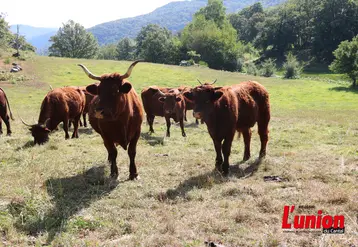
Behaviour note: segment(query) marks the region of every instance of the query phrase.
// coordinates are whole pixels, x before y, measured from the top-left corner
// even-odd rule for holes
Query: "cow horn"
[[[144,60],[138,60],[134,62],[130,65],[130,66],[125,74],[121,76],[121,79],[125,79],[129,77],[131,74],[132,70],[134,67],[138,62],[142,62]]]
[[[197,81],[201,84],[199,85],[204,85],[202,83],[198,78]]]
[[[165,97],[165,95],[158,87],[158,93],[161,95],[159,96]]]
[[[49,117],[48,120],[47,118],[43,125],[45,127],[47,127],[47,124],[50,119]]]
[[[80,64],[77,65],[80,66],[82,68],[89,78],[91,78],[91,79],[100,81],[101,79],[101,77],[99,76],[93,75],[84,65]]]
[[[19,116],[19,117],[24,125],[29,126],[27,127],[31,127],[33,126],[27,123]]]
[[[208,84],[211,85],[216,84],[214,83],[218,80],[216,78],[212,83]]]

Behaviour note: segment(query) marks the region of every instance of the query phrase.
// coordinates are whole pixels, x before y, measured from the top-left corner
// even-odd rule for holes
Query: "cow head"
[[[123,95],[129,93],[133,86],[128,82],[124,80],[129,77],[131,73],[133,68],[139,61],[135,61],[135,62],[131,64],[127,71],[123,76],[117,73],[107,74],[100,76],[93,75],[84,65],[80,64],[79,65],[90,78],[95,80],[100,81],[100,83],[92,84],[87,86],[86,90],[90,93],[98,96],[98,103],[95,110],[95,117],[99,119],[109,120],[110,121],[116,119],[116,117],[121,111],[121,107],[125,104]]]
[[[27,126],[31,128],[29,129],[31,132],[31,133],[34,138],[34,144],[38,144],[41,145],[49,141],[49,132],[51,132],[49,128],[47,127],[49,123],[50,119],[48,119],[42,124],[40,123],[31,125],[26,123],[21,117],[21,121]]]
[[[166,114],[170,114],[174,113],[177,103],[185,101],[183,97],[177,89],[171,90],[167,93],[165,93],[161,92],[158,88],[158,93],[159,93],[161,97],[158,98],[159,101],[164,103],[163,107],[165,115]]]
[[[215,102],[221,98],[223,94],[223,93],[220,89],[223,87],[213,87],[213,86],[206,83],[196,87],[189,91],[184,92],[184,95],[188,100],[194,102],[193,115],[196,119],[202,119],[213,111]]]

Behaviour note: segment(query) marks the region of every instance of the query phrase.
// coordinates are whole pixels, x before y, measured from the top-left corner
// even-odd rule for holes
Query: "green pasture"
[[[253,129],[251,148],[252,158],[246,162],[242,162],[243,150],[243,140],[235,137],[230,158],[231,174],[225,179],[214,171],[215,150],[205,125],[196,126],[189,110],[186,126],[187,138],[182,138],[179,125],[173,124],[170,138],[165,137],[165,120],[156,116],[154,127],[155,133],[151,136],[147,134],[149,128],[144,120],[141,137],[138,144],[136,162],[141,179],[137,181],[126,181],[129,174],[129,160],[126,152],[119,147],[117,161],[120,175],[117,182],[108,180],[109,166],[106,161],[107,155],[101,137],[90,128],[80,128],[80,139],[65,140],[62,129],[50,135],[50,141],[42,146],[33,146],[33,140],[27,128],[21,122],[19,116],[31,123],[37,121],[42,100],[50,88],[72,85],[86,85],[93,83],[76,64],[82,63],[92,72],[99,75],[114,72],[125,73],[131,62],[56,58],[35,56],[22,63],[24,70],[21,74],[26,80],[14,82],[0,82],[0,87],[6,91],[16,120],[11,122],[13,133],[12,137],[0,136],[0,245],[13,246],[204,246],[204,241],[210,240],[231,246],[358,246],[358,91],[350,88],[348,83],[333,79],[329,81],[317,79],[321,75],[295,80],[287,80],[280,78],[266,78],[199,67],[184,67],[138,62],[129,79],[138,94],[146,87],[152,85],[163,86],[198,85],[197,79],[208,82],[217,79],[217,86],[234,84],[247,80],[256,80],[265,86],[270,94],[271,110],[270,135],[267,156],[263,161],[257,160],[260,146],[256,125]],[[284,232],[281,228],[283,209],[284,205],[313,205],[315,209],[297,210],[295,214],[316,214],[321,208],[325,214],[345,214],[345,234],[327,235],[315,232],[293,233]],[[286,178],[285,182],[264,182],[263,177],[271,175]]]

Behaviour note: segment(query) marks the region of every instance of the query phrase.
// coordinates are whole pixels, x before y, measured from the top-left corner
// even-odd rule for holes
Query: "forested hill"
[[[194,14],[201,8],[207,4],[207,0],[194,0],[190,1],[184,1],[172,2],[155,10],[151,13],[131,18],[121,19],[97,25],[87,30],[93,33],[98,40],[99,44],[105,44],[117,42],[119,40],[124,37],[129,37],[134,38],[143,26],[150,24],[156,24],[165,27],[174,32],[180,31],[187,24],[191,21]],[[261,2],[258,0],[224,0],[224,4],[228,13],[233,13],[238,11],[257,2]],[[287,0],[261,0],[264,7],[267,7],[276,5],[286,1]]]

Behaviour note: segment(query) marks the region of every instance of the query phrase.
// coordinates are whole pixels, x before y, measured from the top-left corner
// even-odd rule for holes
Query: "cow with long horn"
[[[37,124],[30,125],[21,119],[25,125],[30,127],[31,134],[34,138],[34,144],[42,144],[46,143],[49,139],[49,133],[57,128],[59,123],[63,122],[63,127],[65,134],[65,139],[69,139],[68,126],[69,121],[74,121],[74,130],[71,138],[78,138],[78,129],[79,121],[85,106],[85,95],[80,89],[71,87],[63,87],[54,89],[47,93],[47,94],[42,102],[40,113]]]
[[[1,87],[0,90],[0,134],[4,133],[3,132],[2,127],[2,122],[3,120],[7,128],[7,135],[10,136],[12,132],[11,130],[10,123],[10,118],[13,120],[14,120],[10,107],[10,105],[4,90]],[[7,108],[9,109],[10,115],[8,113]]]
[[[103,140],[108,153],[108,160],[111,165],[111,177],[116,179],[118,176],[118,168],[116,163],[117,153],[116,145],[120,145],[124,149],[128,151],[130,161],[129,170],[129,178],[132,180],[138,178],[138,175],[135,160],[137,143],[140,136],[141,126],[143,119],[143,112],[141,103],[137,94],[131,84],[126,80],[131,74],[133,67],[140,61],[135,61],[130,66],[125,74],[121,75],[117,73],[105,74],[101,76],[97,76],[93,74],[83,65],[79,64],[89,78],[99,81],[101,83],[95,83],[87,86],[86,90],[95,96],[90,105],[89,114],[89,121],[94,130],[100,134]]]

